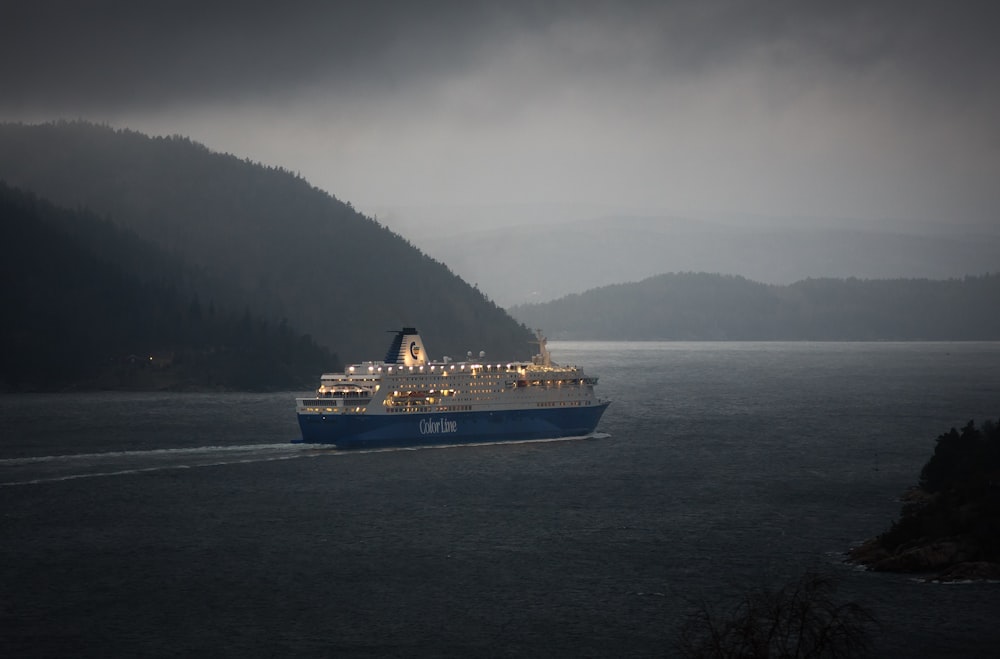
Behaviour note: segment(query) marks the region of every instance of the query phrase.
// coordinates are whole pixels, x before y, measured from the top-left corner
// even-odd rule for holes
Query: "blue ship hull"
[[[330,414],[298,414],[302,437],[301,443],[335,444],[338,448],[374,448],[386,446],[449,444],[499,441],[543,439],[584,436],[592,433],[609,404],[605,403],[583,407],[442,413],[378,415]]]

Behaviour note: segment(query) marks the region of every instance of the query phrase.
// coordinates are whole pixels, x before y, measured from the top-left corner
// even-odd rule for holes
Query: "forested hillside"
[[[478,290],[386,228],[294,174],[215,152],[182,137],[155,137],[78,122],[37,125],[0,124],[0,178],[69,208],[86,208],[127,228],[189,264],[219,302],[233,308],[248,308],[275,323],[283,318],[349,362],[383,356],[388,331],[408,324],[419,328],[433,357],[483,350],[506,358],[530,355],[529,332]]]
[[[514,306],[510,312],[531,327],[544,327],[553,339],[684,340],[1000,340],[1000,275],[996,274],[945,280],[907,279],[879,280],[841,279],[808,279],[786,286],[765,285],[740,277],[701,273],[674,273],[651,277],[640,282],[601,287],[543,304]]]
[[[320,373],[337,366],[335,356],[283,323],[273,324],[249,313],[218,308],[213,301],[199,298],[193,277],[173,258],[91,213],[65,210],[0,183],[0,274],[4,322],[0,327],[0,390],[63,390],[77,388],[185,389],[189,388],[312,389]]]

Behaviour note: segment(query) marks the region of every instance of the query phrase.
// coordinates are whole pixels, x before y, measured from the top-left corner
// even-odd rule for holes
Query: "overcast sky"
[[[754,2],[726,0],[679,2],[494,1],[416,2],[187,2],[3,0],[0,21],[0,120],[35,121],[82,118],[157,134],[184,134],[213,148],[299,172],[314,184],[370,213],[394,206],[550,205],[638,212],[733,212],[789,216],[997,223],[1000,206],[1000,15],[986,2]]]

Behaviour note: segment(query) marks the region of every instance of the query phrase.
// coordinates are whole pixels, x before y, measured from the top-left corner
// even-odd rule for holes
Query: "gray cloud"
[[[374,1],[360,3],[312,2],[97,2],[17,0],[6,3],[4,21],[0,22],[0,77],[5,85],[1,106],[59,110],[140,108],[170,100],[222,100],[280,93],[303,86],[358,85],[394,88],[480,66],[497,49],[516,42],[540,43],[557,38],[545,55],[567,70],[584,69],[595,77],[619,74],[623,68],[640,70],[647,75],[702,75],[746,57],[760,58],[768,66],[821,72],[830,69],[859,74],[883,66],[910,83],[941,87],[943,92],[974,93],[989,82],[999,51],[988,3],[891,2],[800,3],[704,0],[700,2],[433,2],[425,3]]]
[[[507,20],[493,11],[490,3],[462,2],[417,3],[403,2],[187,2],[54,2],[43,0],[12,3],[0,28],[0,76],[7,91],[0,102],[6,108],[20,106],[32,109],[139,109],[168,101],[215,101],[282,93],[302,86],[371,84],[392,86],[415,75],[433,75],[464,66],[486,37],[485,33],[502,26]]]
[[[33,2],[6,2],[0,28],[0,119],[26,121],[79,116],[159,133],[184,133],[217,148],[299,170],[314,182],[359,205],[501,202],[565,202],[657,208],[695,208],[780,214],[907,216],[941,219],[995,219],[999,194],[993,180],[1000,169],[1000,83],[993,69],[1000,58],[1000,41],[992,37],[997,12],[990,3],[890,2],[746,2],[735,0],[607,2],[556,0],[537,2],[152,2]]]

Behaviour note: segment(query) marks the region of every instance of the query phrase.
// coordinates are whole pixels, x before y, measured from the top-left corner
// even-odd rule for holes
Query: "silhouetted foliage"
[[[899,519],[893,523],[890,529],[851,552],[853,559],[876,569],[906,571],[948,570],[962,565],[980,564],[971,571],[979,575],[1000,575],[1000,446],[999,425],[987,419],[979,429],[971,420],[960,432],[954,428],[938,437],[934,452],[921,471],[919,486],[908,494]],[[968,578],[967,572],[962,570],[957,578]]]
[[[5,321],[0,328],[0,387],[11,389],[64,389],[76,387],[137,388],[219,387],[248,389],[311,388],[322,371],[336,367],[336,359],[308,337],[294,332],[285,323],[275,326],[247,312],[241,317],[218,310],[212,301],[207,314],[197,294],[189,291],[197,277],[189,276],[181,264],[127,232],[87,212],[66,210],[0,183],[0,267]]]
[[[350,362],[382,355],[387,331],[407,325],[418,326],[434,356],[483,350],[504,358],[531,355],[530,332],[443,265],[420,252],[397,235],[294,174],[212,151],[183,137],[154,137],[77,122],[61,122],[41,125],[0,124],[0,178],[68,208],[88,208],[135,232],[139,237],[182,259],[203,282],[197,288],[203,304],[208,298],[228,308],[248,308],[273,322],[283,317]]]
[[[546,303],[511,307],[511,314],[530,326],[545,327],[551,337],[578,339],[681,340],[1000,340],[1000,309],[995,302],[1000,296],[1000,273],[938,281],[915,279],[905,280],[809,279],[787,286],[765,285],[741,277],[702,273],[673,273],[651,277],[639,282],[602,287]]]
[[[897,547],[921,538],[966,536],[976,551],[967,560],[1000,561],[1000,432],[997,425],[988,419],[978,429],[972,420],[959,432],[954,428],[938,437],[934,453],[922,469],[919,488],[925,493],[932,496],[917,505],[911,505],[883,538],[887,545]]]
[[[953,428],[938,437],[934,453],[921,471],[920,487],[928,493],[951,492],[964,499],[995,489],[1000,490],[1000,431],[991,420],[984,421],[980,430],[971,419],[960,432]]]
[[[858,657],[871,653],[871,633],[876,626],[876,619],[867,609],[856,602],[839,602],[834,598],[835,590],[833,581],[827,577],[810,573],[778,589],[764,588],[746,593],[739,602],[727,610],[718,613],[704,604],[690,614],[679,632],[677,649],[680,656],[703,659],[716,658],[770,657],[783,658],[830,657]]]

